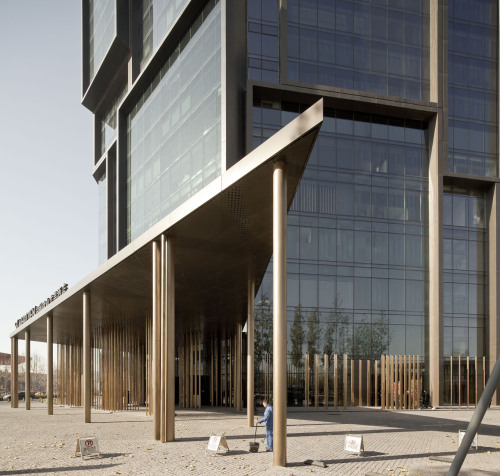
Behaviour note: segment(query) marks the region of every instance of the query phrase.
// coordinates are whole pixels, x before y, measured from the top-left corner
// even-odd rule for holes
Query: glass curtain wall
[[[498,163],[497,158],[498,144],[498,2],[494,0],[450,0],[448,9],[449,13],[448,25],[449,37],[448,63],[449,81],[449,170],[455,172],[494,177],[498,176]]]
[[[189,0],[141,0],[138,7],[139,13],[142,18],[142,23],[138,21],[141,31],[139,36],[142,40],[140,55],[140,59],[141,69],[153,55],[164,39],[182,11],[189,2]],[[215,0],[211,1],[215,5]]]
[[[485,338],[487,315],[486,305],[487,287],[486,265],[487,233],[484,192],[476,192],[447,188],[443,195],[443,216],[444,226],[443,253],[444,303],[443,307],[444,323],[444,357],[470,356],[482,358],[485,354]]]
[[[219,2],[209,1],[185,34],[176,48],[128,116],[127,147],[127,237],[129,243],[210,182],[221,174],[221,8]]]
[[[101,157],[105,153],[117,138],[117,110],[120,104],[127,92],[127,88],[125,88],[106,113],[104,118],[100,120],[100,146],[99,148]],[[96,157],[96,164],[98,160],[100,157]]]
[[[279,80],[279,51],[278,38],[279,34],[278,23],[278,0],[248,0],[248,79],[253,80],[277,83]]]
[[[429,0],[409,0],[370,2],[363,0],[288,0],[287,21],[287,80],[324,85],[420,100],[429,100]]]
[[[91,83],[100,66],[115,36],[115,27],[116,21],[115,0],[89,0],[89,74],[90,76],[89,81]]]
[[[428,217],[428,132],[425,123],[336,110],[325,110],[325,119],[288,216],[287,240],[289,356],[299,356],[305,353],[346,353],[357,360],[379,358],[382,353],[424,355],[426,317],[428,313]],[[253,111],[253,143],[255,147],[296,116],[303,108],[293,104],[261,101],[257,99]],[[272,299],[272,262],[266,273],[256,298],[257,305]]]

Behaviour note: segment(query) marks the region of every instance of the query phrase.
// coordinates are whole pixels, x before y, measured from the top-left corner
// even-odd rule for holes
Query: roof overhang
[[[272,181],[274,162],[280,160],[286,163],[288,207],[290,207],[323,120],[323,101],[320,100],[171,213],[50,304],[11,333],[11,337],[24,338],[24,330],[30,328],[30,340],[46,342],[46,315],[53,315],[53,337],[55,344],[82,337],[83,291],[89,291],[91,298],[91,320],[93,329],[114,324],[136,325],[138,333],[144,334],[145,316],[152,310],[152,242],[164,233],[174,238],[176,330],[178,334],[191,329],[212,332],[231,328],[246,321],[248,279],[255,279],[257,290],[272,255]]]

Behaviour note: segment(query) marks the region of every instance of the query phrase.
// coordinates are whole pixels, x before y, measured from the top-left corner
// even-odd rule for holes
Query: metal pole
[[[90,358],[90,338],[91,326],[90,319],[91,321],[90,308],[90,293],[86,290],[83,294],[83,376],[84,398],[83,407],[84,405],[84,423],[91,423],[91,411],[90,406],[91,394],[90,377],[91,379]]]
[[[329,356],[328,354],[324,354],[324,361],[323,359],[324,365],[324,408],[328,410],[329,392]]]
[[[11,340],[12,347],[11,364],[11,408],[18,408],[18,338],[14,336]]]
[[[286,466],[287,456],[287,375],[286,369],[287,361],[287,330],[286,311],[287,291],[286,286],[287,282],[286,257],[287,235],[287,176],[284,162],[279,161],[274,165],[273,176],[273,303],[273,368],[274,432],[273,465],[278,466]]]
[[[161,235],[160,250],[160,267],[161,271],[160,280],[160,356],[160,442],[166,442],[166,427],[167,417],[166,412],[167,410],[166,405],[167,399],[166,394],[167,390],[166,373],[167,375],[166,338],[167,332],[166,325],[167,327],[166,321],[167,317],[166,312],[166,287],[167,287],[165,274],[166,264],[166,244],[165,235]]]
[[[166,352],[165,351],[166,359],[166,442],[172,442],[175,438],[175,276],[173,238],[167,237],[165,243],[165,293],[166,299],[165,308],[166,314],[165,318],[166,326],[166,334],[165,338]]]
[[[487,382],[486,386],[467,428],[465,435],[449,470],[446,476],[457,476],[461,468],[474,437],[481,423],[498,384],[500,381],[500,355],[498,355],[494,368]]]
[[[161,250],[156,241],[153,241],[152,246],[152,289],[153,310],[152,321],[152,362],[151,366],[152,376],[152,394],[149,401],[152,402],[152,409],[154,428],[153,426],[154,438],[160,441],[160,403],[161,381],[160,354],[161,350],[160,345],[161,334],[160,327],[161,277]]]
[[[247,305],[247,423],[249,427],[253,427],[255,425],[254,418],[254,308],[255,284],[253,280],[248,280]]]
[[[25,406],[26,410],[30,410],[31,396],[30,366],[31,361],[30,354],[30,330],[26,328],[25,333]]]
[[[50,314],[47,318],[47,401],[48,415],[53,415],[53,318]]]
[[[237,323],[236,328],[236,351],[235,360],[236,392],[236,411],[242,411],[242,353],[242,327],[241,323]]]

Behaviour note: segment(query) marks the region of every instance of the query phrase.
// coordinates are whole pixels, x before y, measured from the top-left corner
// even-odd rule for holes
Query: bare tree
[[[375,319],[373,319],[371,323],[366,321],[358,324],[357,323],[354,329],[353,344],[353,358],[362,359],[377,359],[389,348],[390,338],[387,320],[383,311],[381,311],[379,317]]]
[[[300,305],[295,308],[294,316],[294,320],[291,327],[290,334],[291,347],[290,354],[290,358],[293,366],[300,369],[303,367],[303,346],[305,338],[305,335],[303,327],[303,320],[302,309]]]
[[[46,389],[46,374],[47,372],[45,359],[40,355],[35,353],[32,358],[30,367],[31,371],[32,379],[32,390],[36,393],[45,393]]]
[[[255,317],[255,325],[254,360],[256,369],[259,369],[265,354],[272,354],[273,332],[273,314],[271,305],[267,295],[263,294],[261,300],[256,304],[254,313]]]
[[[307,350],[310,357],[310,366],[312,370],[314,367],[314,355],[318,353],[321,345],[320,321],[318,309],[316,308],[311,311],[308,319],[307,330]]]

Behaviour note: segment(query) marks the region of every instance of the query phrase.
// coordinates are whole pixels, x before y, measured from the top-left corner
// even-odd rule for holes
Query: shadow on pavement
[[[384,410],[372,408],[359,408],[348,410],[343,410],[339,413],[334,414],[324,410],[293,410],[289,408],[287,414],[289,419],[310,421],[312,426],[316,422],[336,424],[350,424],[354,425],[377,426],[381,430],[372,430],[372,433],[392,431],[407,431],[418,432],[432,430],[436,431],[451,432],[466,428],[470,418],[464,421],[435,416],[435,412],[439,412],[443,410]],[[498,426],[482,423],[479,430],[480,434],[494,436],[498,435]],[[492,407],[487,410],[486,415],[499,411],[500,407]],[[474,411],[474,407],[467,410],[463,411]],[[460,412],[457,408],[455,411]]]
[[[7,475],[30,474],[37,474],[58,473],[72,471],[90,471],[96,469],[100,469],[111,468],[119,464],[104,464],[102,465],[85,465],[79,466],[61,467],[45,468],[19,469],[14,470],[0,471],[0,475]]]

